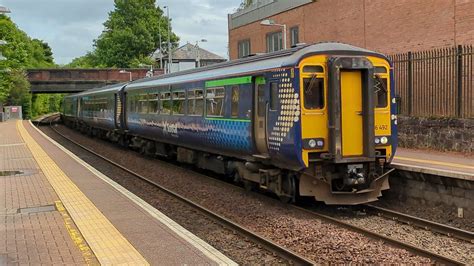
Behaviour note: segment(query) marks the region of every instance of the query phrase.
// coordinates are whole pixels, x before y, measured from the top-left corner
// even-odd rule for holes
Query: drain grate
[[[56,211],[56,206],[54,205],[43,205],[45,206],[32,207],[26,208],[22,208],[18,209],[18,213],[23,214],[28,214],[44,212],[49,212]]]
[[[13,171],[0,171],[0,176],[11,176],[24,174],[24,172],[22,171],[15,170]]]

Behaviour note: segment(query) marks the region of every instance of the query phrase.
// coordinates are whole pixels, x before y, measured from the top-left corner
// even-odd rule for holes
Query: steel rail
[[[411,252],[418,255],[429,258],[441,264],[446,265],[464,265],[464,263],[428,250],[426,250],[408,243],[383,235],[357,226],[336,218],[297,206],[293,206],[294,208],[307,213],[314,216],[318,218],[345,228],[350,230],[361,234],[375,240],[381,240],[386,243],[395,247],[401,248]]]
[[[392,246],[404,249],[418,255],[429,258],[441,264],[450,265],[465,265],[464,263],[449,257],[444,256],[399,240],[365,229],[330,216],[323,214],[301,207],[293,205],[289,205],[290,207],[314,216],[320,219],[347,229],[351,231],[356,232],[375,240],[382,241]],[[85,150],[118,167],[122,168],[122,166],[98,154],[84,146],[64,136],[55,129],[51,127],[56,133]],[[155,186],[154,182],[149,180],[144,176],[143,179],[146,183],[152,182],[151,184]],[[232,185],[212,178],[212,179],[228,186]],[[301,264],[315,264],[314,262],[304,259],[308,262]],[[132,175],[138,175],[140,179],[142,179],[139,173],[131,172]],[[209,176],[197,173],[201,176],[211,178]],[[164,162],[175,167],[177,166],[167,162]],[[167,192],[168,190],[163,187],[163,191]],[[277,245],[270,240],[265,240]],[[122,169],[128,173],[129,170]],[[161,185],[156,184],[161,189]],[[216,213],[217,217],[222,217],[217,214]],[[210,212],[211,211],[201,207]],[[178,194],[177,197],[181,197]],[[298,255],[290,251],[293,254]],[[191,202],[190,204],[195,204]]]
[[[315,265],[315,262],[303,257],[288,249],[278,244],[243,227],[220,215],[182,196],[139,174],[118,163],[115,162],[101,155],[79,143],[66,137],[51,125],[53,120],[50,120],[50,128],[56,133],[63,138],[84,150],[128,173],[153,186],[194,208],[198,210],[214,220],[218,223],[232,230],[237,232],[258,244],[265,247],[268,250],[287,260],[294,265]]]
[[[474,243],[474,232],[472,232],[443,224],[421,218],[403,213],[388,209],[368,204],[363,206],[367,209],[366,210],[387,218],[418,227],[438,233],[453,237],[470,242],[470,243]]]

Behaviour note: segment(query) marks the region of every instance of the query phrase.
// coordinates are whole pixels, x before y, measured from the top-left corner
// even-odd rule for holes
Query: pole
[[[162,46],[161,31],[160,33],[161,25],[161,19],[159,22],[158,35],[159,33],[159,42],[160,58],[160,68],[163,69],[163,61]]]
[[[408,52],[408,85],[407,89],[408,103],[408,114],[409,116],[412,115],[413,107],[413,56],[412,52]]]
[[[168,26],[168,73],[171,73],[172,57],[172,52],[170,36],[170,23],[169,6],[167,6],[167,10]]]
[[[456,113],[456,117],[461,118],[462,116],[462,100],[463,76],[463,47],[462,45],[458,45],[457,50],[457,71],[456,76],[457,74],[457,90]]]
[[[284,44],[283,45],[283,49],[286,50],[287,48],[287,26],[285,23],[283,26],[283,40]]]
[[[197,66],[199,69],[200,65],[199,50],[198,41],[196,41],[196,47],[195,45],[196,50],[196,54]]]

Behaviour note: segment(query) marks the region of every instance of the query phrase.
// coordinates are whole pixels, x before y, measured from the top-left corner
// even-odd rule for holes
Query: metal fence
[[[401,114],[414,116],[425,116],[474,118],[473,102],[474,103],[473,89],[474,73],[474,58],[473,54],[474,50],[472,45],[460,46],[456,47],[417,52],[411,52],[389,56],[393,60],[395,76],[396,92],[400,97],[400,110]]]

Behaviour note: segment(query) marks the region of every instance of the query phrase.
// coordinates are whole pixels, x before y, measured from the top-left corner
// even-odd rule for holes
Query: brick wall
[[[411,51],[416,51],[449,46],[474,43],[474,0],[350,0],[320,0],[271,17],[278,23],[285,24],[290,28],[298,25],[300,32],[300,42],[312,43],[323,41],[336,41],[348,43],[389,54]],[[280,27],[261,26],[259,21],[229,31],[230,53],[231,60],[237,58],[237,44],[239,40],[251,39],[251,53],[258,53],[265,52],[266,48],[265,37],[267,33],[278,31]],[[288,46],[290,41],[288,36]]]

